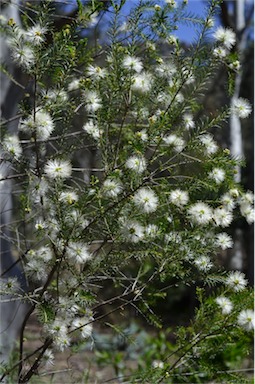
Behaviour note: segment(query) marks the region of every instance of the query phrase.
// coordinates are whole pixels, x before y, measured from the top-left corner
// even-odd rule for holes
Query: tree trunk
[[[13,203],[12,202],[12,190],[13,186],[11,180],[0,181],[0,220],[1,224],[0,241],[0,253],[1,261],[0,265],[1,277],[1,282],[6,282],[11,278],[17,278],[19,287],[17,289],[20,293],[27,290],[27,285],[19,263],[15,263],[15,258],[13,257],[10,240],[11,236],[10,229],[12,218]],[[1,321],[0,322],[0,359],[1,363],[7,363],[19,333],[24,318],[27,311],[28,306],[19,300],[13,300],[14,296],[6,294],[1,295],[0,308]],[[1,116],[4,121],[16,115],[18,102],[23,92],[22,88],[18,87],[11,82],[10,78],[1,72],[1,91],[0,96]],[[14,65],[10,58],[10,54],[6,43],[6,39],[2,36],[1,41],[0,58],[1,64],[4,63],[9,73],[19,80],[21,73]],[[19,25],[20,24],[19,9],[19,1],[12,1],[2,6],[2,14],[7,20],[11,18]],[[11,175],[11,165],[6,161],[2,161],[0,168],[1,177],[5,178]],[[7,125],[7,129],[8,133],[17,133],[18,127],[18,120],[15,120]]]
[[[237,39],[237,49],[239,53],[241,63],[243,60],[244,52],[247,42],[247,37],[245,31],[245,25],[246,27],[245,18],[245,0],[236,0],[234,4],[235,8],[235,23]],[[230,139],[231,145],[230,149],[233,156],[239,158],[243,157],[243,152],[242,135],[240,118],[232,113],[230,119]],[[240,95],[240,91],[243,73],[241,69],[236,75],[235,80],[235,85],[234,92],[233,96],[231,100],[231,105],[233,105]],[[241,182],[241,169],[239,165],[236,169],[236,173],[235,178],[237,182]]]

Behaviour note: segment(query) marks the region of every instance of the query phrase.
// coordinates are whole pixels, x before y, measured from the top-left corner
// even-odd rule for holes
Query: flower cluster
[[[71,175],[72,170],[70,162],[65,160],[55,159],[53,160],[49,160],[46,164],[44,170],[47,177],[51,179],[62,179],[70,177]]]
[[[250,103],[249,104],[248,100],[241,98],[234,99],[236,98],[234,98],[232,102],[231,109],[232,113],[236,115],[241,119],[246,118],[251,114],[252,110]]]
[[[128,158],[125,164],[126,168],[131,170],[139,174],[144,172],[146,169],[146,159],[142,156],[135,156],[135,155]]]
[[[111,179],[106,179],[103,183],[103,194],[107,197],[115,198],[116,197],[122,192],[123,188],[122,184],[117,180]]]
[[[28,261],[25,266],[25,270],[28,275],[34,280],[38,280],[38,281],[46,279],[49,272],[49,268],[52,263],[54,262],[54,258],[52,249],[48,246],[43,246],[36,250],[32,249],[28,251],[27,256]]]
[[[230,50],[234,45],[236,41],[236,37],[234,32],[233,30],[229,28],[225,28],[221,26],[219,27],[218,27],[214,34],[215,40],[224,46],[227,50]]]
[[[82,242],[72,242],[68,244],[67,251],[68,259],[75,264],[83,264],[90,260],[92,256],[90,252],[89,251],[89,247],[85,244]]]
[[[47,27],[37,24],[25,30],[16,24],[12,24],[14,25],[10,25],[9,31],[9,35],[7,41],[8,45],[10,49],[13,60],[19,65],[27,70],[30,70],[30,67],[34,65],[36,60],[35,52],[36,48],[40,48],[40,47],[44,42],[47,31]]]
[[[36,139],[41,139],[45,141],[49,139],[50,136],[54,129],[54,124],[52,119],[49,113],[46,112],[41,109],[38,109],[35,114],[34,114],[30,116],[25,119],[22,119],[19,124],[19,130],[28,134],[31,136],[36,133]]]
[[[100,131],[97,125],[91,120],[88,121],[88,122],[84,124],[83,129],[86,132],[94,138],[92,139],[98,140],[100,137]]]
[[[230,272],[229,276],[227,277],[225,282],[227,287],[232,291],[236,292],[240,292],[244,290],[248,282],[245,278],[244,274],[238,271],[233,271],[235,272]],[[245,330],[250,331],[254,330],[255,321],[254,314],[253,310],[249,309],[243,309],[238,313],[237,318],[235,317],[237,324]],[[224,296],[218,296],[215,300],[217,304],[221,309],[223,315],[230,315],[234,311],[235,307],[232,301],[228,298]]]
[[[3,143],[3,148],[6,153],[10,156],[17,160],[21,157],[22,153],[22,147],[21,147],[19,139],[17,135],[7,135],[4,139],[2,145]]]
[[[135,204],[136,205],[142,210],[146,213],[150,213],[155,211],[157,209],[158,203],[158,198],[154,191],[148,188],[141,188],[134,196],[133,200]]]
[[[167,0],[142,11],[140,3],[138,12],[124,25],[119,13],[123,2],[111,10],[115,13],[104,63],[98,64],[96,51],[83,53],[84,41],[77,42],[78,23],[57,34],[53,30],[54,50],[45,44],[50,26],[37,23],[25,30],[9,23],[8,42],[13,60],[29,73],[35,84],[31,103],[24,102],[20,107],[22,116],[18,125],[18,135],[6,133],[2,141],[4,159],[12,165],[19,183],[21,213],[19,218],[22,229],[17,237],[17,248],[23,256],[25,275],[38,287],[28,295],[42,323],[43,337],[52,343],[51,349],[45,351],[42,363],[49,365],[53,363],[55,348],[63,352],[77,336],[87,340],[92,336],[93,313],[89,308],[100,306],[106,281],[123,290],[125,296],[144,284],[143,266],[155,272],[155,277],[189,283],[201,279],[218,283],[216,252],[223,253],[234,246],[231,224],[241,214],[250,225],[254,220],[254,198],[251,192],[244,192],[234,179],[234,171],[237,161],[214,140],[213,131],[231,113],[241,119],[246,118],[251,114],[251,105],[246,99],[233,97],[230,107],[212,117],[204,114],[199,87],[208,83],[207,75],[230,59],[230,52],[236,41],[235,33],[229,28],[218,27],[213,35],[215,42],[209,46],[203,45],[204,56],[199,57],[200,49],[195,50],[193,59],[180,47],[178,39],[172,34],[176,17],[183,12],[184,6],[173,0]],[[245,293],[248,282],[241,271],[234,271],[220,277],[226,289],[214,302],[220,310],[217,316],[226,319],[233,317],[236,324],[249,332],[254,326],[253,312],[247,308],[235,314],[235,304],[228,297]],[[213,26],[213,11],[201,24],[205,32]],[[170,55],[163,58],[158,41],[168,44]],[[91,16],[79,13],[79,20],[91,22]],[[238,70],[239,62],[232,61],[232,70]],[[143,58],[136,42],[147,52]],[[153,365],[159,369],[162,365],[155,360]],[[128,44],[122,42],[128,34]],[[144,288],[136,297],[142,297]],[[99,19],[94,14],[92,22]],[[151,279],[154,284],[154,272]]]
[[[226,280],[226,283],[227,287],[228,287],[234,291],[237,292],[241,291],[247,286],[248,282],[245,278],[245,275],[242,273],[238,271],[236,271],[230,273]]]

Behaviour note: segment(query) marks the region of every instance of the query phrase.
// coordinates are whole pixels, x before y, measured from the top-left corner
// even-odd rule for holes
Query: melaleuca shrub
[[[187,17],[185,5],[166,0],[161,6],[152,1],[143,2],[131,10],[125,23],[123,19],[122,9],[124,1],[111,2],[111,18],[105,44],[91,47],[87,40],[79,36],[78,28],[85,28],[92,22],[97,10],[94,3],[88,9],[80,4],[77,17],[59,31],[55,33],[47,9],[40,11],[36,24],[31,27],[27,18],[23,28],[10,21],[3,24],[12,58],[28,76],[32,86],[30,102],[20,103],[20,117],[17,134],[3,133],[2,147],[4,159],[10,163],[17,182],[14,187],[19,195],[19,213],[14,225],[19,235],[12,245],[17,247],[31,289],[26,297],[31,304],[29,315],[36,313],[41,323],[42,333],[42,347],[28,369],[22,365],[22,348],[20,356],[20,382],[26,382],[48,355],[52,361],[54,350],[66,350],[77,335],[89,342],[93,341],[92,325],[103,317],[97,313],[97,308],[111,302],[115,311],[130,304],[150,312],[143,296],[146,287],[156,279],[175,279],[176,284],[220,284],[223,292],[214,303],[217,330],[222,324],[221,312],[226,317],[233,309],[223,290],[231,288],[233,297],[241,291],[246,292],[247,281],[243,273],[219,271],[216,261],[218,253],[234,246],[228,230],[236,217],[243,216],[249,223],[253,223],[253,195],[235,182],[235,169],[240,160],[232,158],[229,149],[220,147],[213,137],[214,130],[227,121],[231,113],[245,119],[252,112],[248,100],[240,99],[231,108],[227,105],[211,114],[203,110],[203,96],[218,69],[222,66],[233,72],[238,69],[231,52],[236,40],[235,34],[231,29],[213,28],[218,2],[213,0],[208,7],[207,17],[196,26],[199,30],[197,42],[185,51],[174,33],[180,22]],[[251,306],[243,305],[231,320],[231,324],[249,331],[253,328]],[[100,287],[103,280],[113,284],[111,300],[104,300]],[[142,268],[148,260],[155,268],[148,282],[141,278]],[[197,347],[211,336],[207,329],[208,323],[202,321],[201,337],[194,343]],[[124,272],[135,263],[136,275],[130,276]],[[161,45],[166,47],[167,55],[162,58]],[[184,347],[186,355],[191,349]]]

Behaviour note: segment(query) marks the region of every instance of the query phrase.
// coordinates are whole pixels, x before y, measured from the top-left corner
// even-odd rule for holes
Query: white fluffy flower
[[[100,97],[98,95],[96,91],[86,91],[83,95],[86,104],[85,107],[88,113],[92,112],[91,113],[95,112],[102,107],[102,101]]]
[[[230,49],[233,47],[236,41],[236,36],[233,30],[229,28],[225,28],[221,26],[219,26],[216,31],[215,30],[214,36],[216,40],[217,41],[223,44],[225,48]]]
[[[65,203],[70,205],[77,201],[78,201],[78,194],[77,196],[76,192],[70,192],[72,191],[64,192],[64,191],[60,193],[59,200]]]
[[[213,266],[212,262],[211,262],[209,257],[207,256],[201,256],[194,260],[194,263],[198,269],[204,272],[206,272],[210,270]]]
[[[245,218],[248,223],[248,224],[252,224],[254,221],[254,207],[250,204],[247,202],[242,202],[240,205],[240,211],[241,213]]]
[[[159,360],[155,360],[153,361],[152,362],[152,367],[156,369],[158,368],[160,369],[164,368],[164,362]]]
[[[147,227],[145,227],[144,233],[146,234],[144,235],[150,238],[154,238],[158,236],[157,235],[159,234],[159,228],[154,224],[149,224]]]
[[[72,297],[69,298],[65,296],[60,296],[59,299],[58,308],[58,312],[60,316],[62,316],[66,318],[72,318],[79,312],[80,308],[77,304],[75,304]],[[66,284],[65,280],[59,283],[60,285],[59,287],[61,292],[61,287],[66,293]],[[76,287],[77,285],[77,280],[69,275],[68,277],[72,280],[74,280],[70,283],[75,285],[75,279],[76,281]]]
[[[52,103],[62,103],[62,104],[66,102],[68,98],[66,91],[62,89],[50,89],[46,91],[44,90],[42,90],[42,95],[44,99],[44,100],[48,106],[52,105]]]
[[[42,230],[46,229],[47,227],[47,223],[41,219],[39,219],[36,221],[35,228],[35,229],[39,231]]]
[[[33,51],[30,47],[20,44],[15,47],[12,47],[12,53],[13,60],[21,66],[28,68],[34,64],[35,60],[34,52]]]
[[[254,318],[254,311],[249,309],[245,310],[242,310],[239,314],[237,319],[237,323],[246,330],[248,331],[252,331],[254,328],[255,319]]]
[[[215,56],[217,58],[222,59],[226,57],[228,53],[226,49],[222,47],[216,47],[213,51],[213,56]]]
[[[102,67],[97,66],[89,65],[87,69],[87,72],[89,76],[96,80],[98,80],[104,78],[106,75],[106,70],[101,68]]]
[[[52,260],[53,257],[53,253],[50,247],[48,246],[43,246],[36,250],[30,249],[27,253],[28,260],[43,260],[44,262],[48,262]]]
[[[54,336],[60,334],[67,334],[68,331],[67,326],[63,320],[59,318],[56,318],[51,324],[47,323],[46,323],[45,327],[47,331],[49,334]]]
[[[35,45],[39,45],[43,43],[45,40],[45,35],[47,31],[47,29],[39,24],[37,24],[27,30],[25,35],[28,41],[29,41]]]
[[[248,282],[245,278],[245,277],[244,273],[237,271],[233,271],[235,272],[230,272],[229,276],[226,279],[226,285],[230,288],[237,292],[244,290],[248,283]]]
[[[69,92],[77,90],[80,88],[80,79],[73,79],[68,85],[68,91],[71,91]]]
[[[131,87],[133,90],[138,91],[144,93],[149,92],[151,88],[152,84],[152,78],[151,74],[144,72],[142,73],[140,73],[134,76],[134,79]]]
[[[120,194],[122,192],[123,188],[122,184],[118,181],[114,179],[106,179],[103,183],[103,189],[102,187],[103,193],[104,195],[108,197],[114,198]]]
[[[20,290],[20,284],[18,281],[17,277],[2,277],[0,280],[0,292],[1,296],[3,293],[4,295],[9,294],[17,294],[17,291]]]
[[[169,199],[171,203],[181,208],[182,207],[187,204],[189,200],[189,196],[187,191],[179,190],[181,189],[178,189],[171,191]]]
[[[234,99],[232,103],[231,108],[232,113],[236,115],[240,118],[246,118],[251,114],[252,110],[252,108],[248,100],[247,100],[243,98],[237,98],[239,99]]]
[[[236,204],[235,200],[233,198],[232,194],[229,192],[225,193],[225,194],[221,196],[220,201],[227,210],[233,210],[235,208]]]
[[[193,121],[193,117],[190,113],[186,113],[183,115],[183,119],[184,123],[186,129],[194,128],[195,126],[194,119]]]
[[[135,156],[135,155],[128,158],[125,164],[126,168],[131,170],[139,174],[143,173],[146,169],[146,161],[144,157],[142,156]]]
[[[42,360],[42,364],[45,365],[46,368],[48,368],[53,365],[54,365],[54,355],[52,351],[48,349],[44,352],[44,354]]]
[[[167,39],[167,41],[170,45],[174,45],[177,46],[179,41],[178,37],[174,35],[169,35]]]
[[[173,231],[165,235],[165,241],[167,244],[171,242],[172,243],[181,244],[182,242],[182,238],[180,233]],[[171,221],[167,220],[170,222],[173,222]]]
[[[45,199],[48,191],[49,186],[45,178],[36,178],[33,182],[31,193],[34,203],[39,204],[41,204],[42,198]]]
[[[56,349],[57,349],[61,352],[62,352],[67,348],[69,347],[71,343],[71,339],[70,338],[67,334],[61,333],[60,334],[55,336],[53,342],[54,345]]]
[[[153,115],[148,118],[149,123],[152,124],[156,122],[158,118],[158,115],[156,114]]]
[[[197,224],[206,225],[212,220],[213,214],[212,208],[207,204],[202,202],[199,202],[194,204],[188,209],[188,213],[190,217],[191,221]]]
[[[240,210],[241,214],[245,217],[248,223],[250,224],[254,222],[254,194],[250,191],[245,192],[247,193],[242,194],[242,195],[238,200],[238,202],[240,206]]]
[[[53,339],[53,343],[56,348],[62,352],[65,349],[70,345],[70,338],[68,335],[68,330],[67,325],[63,319],[60,319],[56,318],[53,323],[49,324],[48,323],[46,327],[45,325],[45,329]]]
[[[25,119],[21,119],[19,123],[18,129],[22,132],[23,132],[27,133],[31,135],[35,130],[36,132],[36,127],[34,119],[32,115]]]
[[[134,70],[135,72],[139,73],[142,71],[143,67],[142,61],[138,58],[133,56],[128,55],[126,56],[125,56],[122,63],[123,67],[130,70]]]
[[[42,111],[37,111],[35,115],[35,123],[38,135],[40,137],[44,139],[44,138],[48,138],[54,128],[54,124],[52,119],[49,113],[41,110]]]
[[[91,120],[88,121],[88,122],[84,124],[83,129],[86,132],[90,135],[96,140],[98,140],[100,137],[101,132],[97,124],[96,124]]]
[[[230,196],[232,196],[234,198],[238,198],[240,194],[239,190],[235,188],[231,189],[229,191]]]
[[[54,129],[54,124],[50,114],[42,110],[37,110],[35,116],[35,120],[33,115],[32,115],[25,119],[20,121],[19,128],[20,131],[27,133],[31,135],[32,135],[33,132],[37,132],[36,133],[37,138],[43,140],[47,140],[50,136]]]
[[[41,246],[36,252],[37,257],[43,259],[44,263],[45,262],[49,261],[53,259],[53,252],[49,246]]]
[[[168,106],[171,102],[171,96],[169,94],[162,92],[160,92],[157,96],[157,100],[158,102],[163,104],[164,106]]]
[[[128,220],[124,221],[123,219],[122,229],[122,233],[126,240],[134,243],[138,243],[140,241],[144,239],[144,228],[141,224],[136,221]]]
[[[218,147],[216,143],[213,139],[211,135],[209,134],[205,134],[201,136],[199,138],[201,142],[205,147],[205,153],[208,155],[214,154],[218,149]]]
[[[3,141],[3,146],[4,150],[14,157],[15,159],[19,159],[21,157],[22,153],[22,148],[20,144],[19,139],[17,135],[8,135],[7,137],[6,135]]]
[[[240,205],[244,203],[253,204],[254,204],[254,196],[253,192],[249,191],[245,192],[247,193],[242,194],[242,195],[239,199],[239,203]]]
[[[213,218],[217,226],[226,227],[227,227],[232,223],[233,219],[233,213],[227,209],[223,207],[219,207],[215,209],[213,213]]]
[[[147,41],[146,44],[146,48],[151,51],[156,51],[156,45],[153,43],[149,41]]]
[[[165,0],[166,4],[167,4],[172,7],[175,8],[177,7],[177,4],[176,0]]]
[[[232,311],[233,307],[232,302],[227,298],[223,296],[220,296],[215,299],[216,302],[220,307],[222,311],[222,314],[228,314]]]
[[[220,247],[222,250],[226,250],[226,249],[234,247],[233,246],[233,241],[231,237],[227,233],[223,232],[216,235],[216,245]]]
[[[145,129],[142,130],[137,132],[136,133],[137,137],[143,141],[144,142],[148,141],[148,135]]]
[[[44,170],[46,175],[47,176],[52,179],[59,178],[67,178],[71,176],[72,169],[71,164],[69,161],[57,159],[52,159],[54,160],[48,160],[48,161],[45,166]]]
[[[11,34],[7,36],[6,41],[6,42],[9,47],[15,49],[13,48],[18,47],[19,44],[24,44],[25,42],[26,31],[21,27],[19,27],[16,23],[15,25],[15,30],[13,30]]]
[[[69,216],[70,221],[75,227],[79,228],[84,229],[89,225],[90,221],[87,219],[85,217],[80,211],[76,209],[72,209],[72,210],[70,213],[70,218]]]
[[[173,147],[176,152],[180,152],[184,149],[185,145],[185,141],[181,138],[174,134],[170,134],[170,135],[164,137],[163,140],[167,145],[169,145],[173,146]]]
[[[139,116],[143,119],[147,119],[148,118],[150,113],[148,109],[149,108],[144,107],[140,108],[139,106],[138,112]]]
[[[126,21],[125,20],[119,28],[118,31],[121,32],[126,32],[130,30],[130,26],[128,22]],[[112,59],[108,57],[109,58],[107,58],[109,62],[110,60],[108,59]]]
[[[43,259],[39,258],[31,258],[25,266],[25,270],[28,275],[34,280],[37,281],[45,280],[47,278],[48,274],[48,273],[45,267],[45,262]]]
[[[76,329],[80,331],[82,336],[84,339],[89,337],[92,335],[93,327],[91,323],[89,324],[88,324],[91,320],[87,318],[75,318],[72,323],[71,327],[72,331]]]
[[[158,204],[158,198],[154,191],[148,188],[142,188],[134,195],[133,199],[134,203],[146,213],[154,212],[157,208]]]
[[[177,70],[175,65],[174,64],[170,62],[166,63],[163,62],[157,66],[156,69],[157,74],[161,77],[165,77],[170,78],[175,74]]]
[[[225,171],[223,169],[219,168],[215,168],[209,173],[208,177],[212,179],[218,184],[222,183],[224,181],[225,177]]]
[[[209,18],[209,16],[205,21],[205,26],[208,28],[212,28],[214,26],[215,22],[213,18]]]
[[[70,242],[67,248],[67,252],[69,259],[73,260],[75,263],[82,264],[86,262],[92,258],[92,254],[90,253],[87,245],[82,242]]]
[[[241,69],[241,65],[239,60],[236,60],[231,63],[229,65],[230,68],[236,71],[239,71]]]

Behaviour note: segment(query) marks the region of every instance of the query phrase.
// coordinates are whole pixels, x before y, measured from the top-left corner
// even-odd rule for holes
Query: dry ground
[[[128,383],[128,381],[124,380],[123,381],[115,379],[116,374],[111,366],[101,367],[95,362],[95,353],[87,348],[81,348],[78,353],[68,351],[62,352],[57,352],[55,355],[54,365],[47,368],[42,368],[38,371],[39,375],[32,378],[30,382],[32,384],[88,384],[105,384],[108,382],[111,384]],[[24,354],[28,354],[42,345],[40,338],[41,327],[37,322],[35,316],[32,316],[29,322],[25,333],[24,350]],[[127,363],[129,366],[134,368],[136,364],[133,360]],[[32,359],[29,364],[34,363]]]

